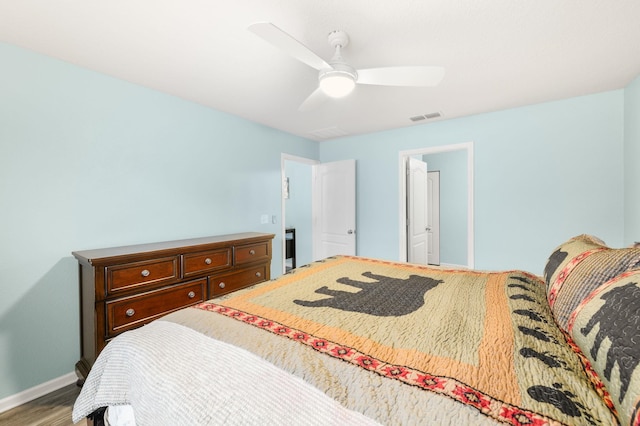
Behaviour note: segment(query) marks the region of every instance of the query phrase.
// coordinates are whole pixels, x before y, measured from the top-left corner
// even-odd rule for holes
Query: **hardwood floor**
[[[73,384],[46,395],[22,405],[0,414],[0,425],[7,426],[68,426],[73,425],[71,418],[72,408],[81,388]],[[82,426],[86,426],[86,419],[76,424]]]

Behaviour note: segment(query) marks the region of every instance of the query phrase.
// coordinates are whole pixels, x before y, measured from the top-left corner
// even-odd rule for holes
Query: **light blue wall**
[[[286,200],[286,205],[285,222],[287,227],[294,227],[296,230],[296,266],[298,267],[311,263],[312,257],[312,166],[308,164],[292,161],[285,161],[286,176],[289,177],[290,191],[290,198]]]
[[[625,244],[629,245],[635,242],[640,242],[640,77],[637,77],[625,90],[625,118],[624,137],[625,141],[624,152],[625,190],[625,196],[624,200],[625,204]]]
[[[342,138],[320,143],[321,162],[352,158],[357,159],[357,214],[358,230],[357,251],[359,255],[392,259],[397,259],[399,254],[398,195],[398,151],[473,141],[475,158],[475,245],[476,267],[480,269],[524,269],[540,274],[552,249],[569,237],[583,233],[595,234],[615,247],[623,243],[623,118],[624,90],[618,90],[598,94],[365,135]]]
[[[422,160],[427,162],[429,171],[440,171],[440,260],[441,264],[460,265],[467,265],[467,216],[468,205],[467,170],[467,150],[458,150],[443,153],[424,155]]]
[[[260,214],[280,215],[280,164],[282,152],[318,159],[318,144],[180,99],[117,80],[5,44],[0,45],[0,251],[0,399],[73,371],[79,356],[79,306],[77,265],[70,251],[246,231],[279,233],[281,223],[260,225]],[[273,276],[281,274],[281,251],[276,248],[272,265]],[[277,236],[273,247],[281,247],[281,236]]]
[[[638,238],[638,172],[634,169],[640,149],[640,90],[638,80],[623,90],[367,135],[350,137],[318,144],[157,92],[143,88],[0,43],[0,343],[0,399],[72,371],[79,354],[79,337],[77,265],[69,253],[75,250],[251,230],[278,234],[281,224],[260,225],[261,214],[280,216],[280,153],[329,161],[350,158],[358,159],[358,254],[393,259],[398,257],[398,151],[475,141],[476,266],[484,269],[521,268],[540,273],[552,248],[564,239],[583,232],[595,234],[615,246]],[[275,249],[271,272],[278,276],[282,263],[281,252]],[[273,247],[282,247],[278,235]],[[623,148],[627,169],[623,174]],[[627,216],[625,234],[623,211]]]

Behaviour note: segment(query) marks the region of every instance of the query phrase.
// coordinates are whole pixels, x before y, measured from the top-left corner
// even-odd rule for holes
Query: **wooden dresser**
[[[274,234],[252,233],[240,233],[210,237],[73,252],[79,263],[81,300],[81,358],[76,365],[76,370],[81,380],[85,379],[96,358],[111,338],[123,332],[143,325],[166,314],[233,291],[270,279],[271,245]]]

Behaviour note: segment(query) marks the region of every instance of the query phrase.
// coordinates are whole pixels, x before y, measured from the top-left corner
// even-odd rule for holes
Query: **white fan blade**
[[[313,92],[312,92],[298,108],[301,112],[312,110],[318,107],[327,100],[328,97],[324,93],[319,87]]]
[[[284,51],[295,58],[308,65],[318,70],[331,67],[328,63],[291,36],[269,22],[261,22],[252,24],[248,28],[249,30],[274,46]]]
[[[394,67],[374,68],[357,70],[358,77],[356,83],[373,85],[425,87],[436,86],[443,79],[445,71],[443,67],[433,66],[401,66],[399,67]]]

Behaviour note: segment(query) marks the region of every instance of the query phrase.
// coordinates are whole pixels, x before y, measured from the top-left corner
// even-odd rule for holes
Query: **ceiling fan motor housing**
[[[339,46],[342,48],[346,47],[349,43],[349,38],[347,33],[343,31],[339,30],[335,30],[328,34],[328,39],[329,45],[335,48]]]

